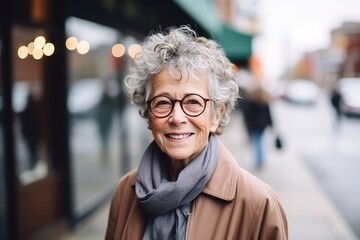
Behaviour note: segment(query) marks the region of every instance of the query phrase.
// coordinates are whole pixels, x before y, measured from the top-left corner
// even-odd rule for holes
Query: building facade
[[[246,35],[218,22],[209,23],[204,16],[192,13],[190,1],[159,1],[131,0],[116,1],[110,0],[84,1],[34,0],[24,2],[19,0],[5,0],[6,4],[1,9],[2,22],[0,26],[0,200],[0,239],[56,238],[62,233],[83,220],[106,201],[108,201],[119,177],[135,166],[140,157],[135,150],[137,144],[142,146],[149,141],[147,129],[129,125],[130,108],[125,96],[122,82],[128,59],[141,48],[139,44],[151,30],[164,29],[169,26],[190,25],[201,34],[219,41],[232,61],[247,61],[251,53],[251,35]],[[210,1],[197,1],[211,10],[215,8],[215,4]]]

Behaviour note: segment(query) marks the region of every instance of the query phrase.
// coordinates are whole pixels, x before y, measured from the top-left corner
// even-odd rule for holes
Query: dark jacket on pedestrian
[[[273,125],[269,104],[270,98],[266,92],[261,89],[259,89],[254,92],[246,95],[243,100],[243,111],[245,124],[248,132],[251,133],[255,131],[262,132],[269,126]]]

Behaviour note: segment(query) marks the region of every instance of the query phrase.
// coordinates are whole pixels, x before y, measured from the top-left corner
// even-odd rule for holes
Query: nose
[[[175,102],[174,105],[172,113],[170,115],[170,121],[176,124],[179,124],[183,122],[187,119],[186,116],[186,115],[183,111],[181,107],[180,102]]]

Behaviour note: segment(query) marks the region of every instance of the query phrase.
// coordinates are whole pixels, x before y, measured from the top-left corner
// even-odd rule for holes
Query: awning
[[[252,37],[253,36],[244,34],[229,26],[223,24],[222,31],[220,34],[214,36],[214,39],[223,47],[228,58],[232,61],[240,61],[249,60],[252,54]]]
[[[175,3],[193,19],[197,23],[215,40],[223,47],[227,56],[231,61],[238,62],[247,62],[252,54],[252,36],[241,32],[223,23],[219,18],[216,12],[215,6],[212,0],[174,0]]]
[[[215,7],[212,1],[206,0],[174,0],[175,3],[193,19],[204,29],[208,32],[210,36],[215,34],[219,34],[222,30],[222,24],[216,13]]]

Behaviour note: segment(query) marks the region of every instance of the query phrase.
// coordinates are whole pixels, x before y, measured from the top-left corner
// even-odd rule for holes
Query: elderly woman
[[[138,168],[122,177],[117,186],[111,204],[106,235],[106,239],[193,239],[197,240],[208,239],[287,239],[288,232],[286,216],[282,206],[274,192],[269,186],[239,167],[235,159],[216,136],[222,133],[229,122],[230,114],[238,97],[238,88],[234,78],[233,66],[225,56],[224,51],[213,41],[199,36],[186,25],[179,28],[171,28],[165,33],[154,33],[145,40],[142,52],[135,57],[125,80],[131,101],[139,106],[141,116],[147,120],[154,139],[145,151]]]

